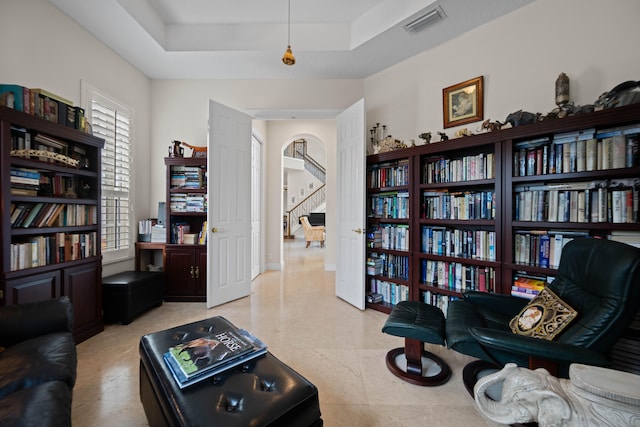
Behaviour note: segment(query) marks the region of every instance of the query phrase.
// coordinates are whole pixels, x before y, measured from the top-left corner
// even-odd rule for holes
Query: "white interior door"
[[[208,228],[207,249],[208,253],[207,272],[207,308],[249,295],[251,290],[251,125],[251,118],[245,114],[210,100],[209,105],[209,139],[208,172]]]
[[[252,135],[251,176],[251,278],[252,280],[260,274],[260,270],[261,236],[260,232],[261,222],[261,196],[262,192],[261,183],[261,173],[262,145],[256,137]]]
[[[337,228],[338,236],[336,272],[336,295],[363,311],[365,307],[365,190],[365,147],[366,141],[364,100],[360,100],[337,116]]]

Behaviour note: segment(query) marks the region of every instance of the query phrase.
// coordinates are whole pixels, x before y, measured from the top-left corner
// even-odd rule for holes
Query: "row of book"
[[[373,303],[377,303],[381,302],[394,305],[401,301],[409,300],[409,288],[407,285],[399,284],[383,280],[372,278],[370,284],[370,295],[371,297],[368,302]]]
[[[374,218],[397,219],[404,219],[409,218],[409,193],[405,191],[382,193],[371,195],[369,199],[369,216]]]
[[[470,291],[493,292],[495,288],[495,271],[494,267],[467,265],[457,262],[426,260],[421,260],[420,278],[420,282],[427,285],[443,289],[459,292]]]
[[[27,228],[81,226],[97,224],[97,207],[93,205],[36,202],[30,203],[12,203],[10,210],[10,220],[12,228]]]
[[[172,193],[170,197],[170,206],[171,212],[201,212],[203,213],[207,211],[207,195],[200,193],[190,193],[186,194],[182,193]]]
[[[401,186],[405,186],[409,184],[411,178],[409,172],[409,166],[408,161],[402,161],[394,164],[380,164],[373,166],[369,172],[368,187],[372,189],[381,188],[385,188]]]
[[[425,191],[422,198],[421,217],[428,219],[474,220],[490,220],[495,218],[495,191],[459,192],[450,193],[446,191]]]
[[[368,254],[366,265],[368,275],[381,276],[404,280],[408,280],[409,268],[409,256],[373,252]]]
[[[553,140],[545,137],[519,143],[514,146],[513,163],[513,176],[527,176],[615,169],[629,167],[635,167],[640,165],[640,124],[597,131],[593,128],[553,135]]]
[[[551,230],[518,230],[514,236],[514,262],[517,264],[537,266],[545,268],[558,268],[562,250],[567,243],[572,240],[579,237],[589,237],[589,231]]]
[[[439,157],[435,159],[428,159],[423,166],[423,175],[422,182],[427,184],[440,183],[457,182],[473,180],[480,180],[493,179],[495,172],[495,157],[493,153],[481,153],[476,155],[471,155],[453,159],[443,157]]]
[[[561,184],[522,186],[516,186],[514,196],[514,220],[519,221],[569,222],[588,223],[606,222],[615,223],[635,223],[640,222],[640,178],[629,178],[613,180],[580,182]]]
[[[88,157],[86,148],[80,145],[67,142],[61,139],[52,137],[46,134],[33,132],[25,128],[11,126],[11,156],[27,157],[47,163],[59,163],[65,166],[77,168],[89,168],[90,162]]]
[[[408,251],[409,249],[409,230],[408,225],[397,225],[384,224],[374,226],[373,229],[367,232],[367,248],[378,248],[391,250]]]
[[[206,170],[198,166],[188,166],[180,165],[178,166],[172,166],[170,174],[170,188],[196,189],[206,189]]]
[[[515,275],[511,289],[511,295],[527,299],[534,299],[546,285],[549,282],[554,279],[551,277],[545,277],[523,274],[519,274]]]
[[[421,233],[421,252],[435,255],[457,257],[495,261],[496,257],[496,235],[495,231],[484,230],[480,229],[475,230],[450,227],[426,226],[422,226]]]
[[[443,313],[446,319],[449,303],[460,298],[454,296],[446,295],[435,292],[429,291],[431,290],[421,291],[421,300],[426,303],[439,308]]]
[[[96,232],[82,233],[60,233],[43,236],[36,236],[22,242],[18,242],[12,243],[10,248],[11,254],[11,271],[24,269],[88,258],[96,255],[98,242],[96,242],[97,236]]]
[[[267,345],[249,332],[240,328],[230,327],[215,331],[209,335],[201,337],[170,347],[163,355],[164,360],[179,388],[183,389],[198,383],[208,378],[249,362],[267,353]]]
[[[72,101],[63,98],[58,95],[41,88],[28,88],[20,85],[10,84],[0,84],[0,105],[30,114],[57,123],[77,129],[85,129],[85,112],[83,108],[74,106]]]

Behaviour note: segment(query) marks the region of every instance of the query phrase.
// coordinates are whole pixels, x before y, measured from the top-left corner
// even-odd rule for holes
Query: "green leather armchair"
[[[501,367],[510,362],[532,369],[543,367],[556,376],[567,377],[570,363],[577,363],[607,367],[610,363],[609,353],[620,336],[632,322],[640,308],[640,249],[614,241],[591,238],[580,238],[570,242],[564,247],[556,279],[548,287],[559,297],[577,311],[577,317],[552,341],[513,334],[508,323],[529,301],[512,296],[472,292],[465,293],[462,299],[449,303],[445,329],[447,346],[455,351],[472,356]]]

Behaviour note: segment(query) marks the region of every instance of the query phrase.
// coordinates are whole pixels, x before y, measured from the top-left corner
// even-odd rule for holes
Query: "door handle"
[[[195,278],[198,279],[199,279],[199,266],[196,266],[195,269]]]
[[[360,228],[356,229],[352,229],[352,231],[357,232],[355,233],[362,234],[363,232],[364,231]]]
[[[190,275],[192,279],[196,277],[195,276],[194,266],[191,266],[190,269]]]
[[[211,230],[213,234],[214,233],[217,233],[219,231],[218,228],[214,227],[213,226]]]

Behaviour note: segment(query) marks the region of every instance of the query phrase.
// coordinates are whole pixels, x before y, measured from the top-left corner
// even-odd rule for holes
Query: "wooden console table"
[[[151,260],[155,252],[154,251],[158,250],[162,251],[162,271],[165,272],[166,260],[166,243],[144,242],[135,242],[135,267],[136,271],[147,271],[147,265],[150,263],[146,260]],[[147,252],[151,251],[151,253]]]

